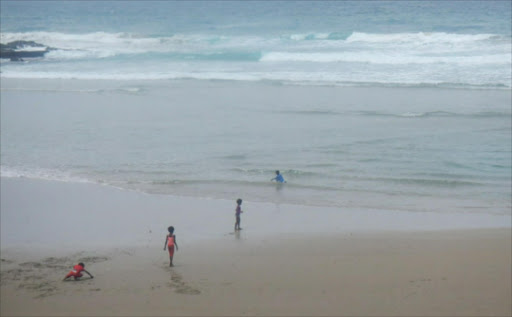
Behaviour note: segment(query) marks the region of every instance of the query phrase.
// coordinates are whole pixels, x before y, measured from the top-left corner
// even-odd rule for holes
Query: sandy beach
[[[369,213],[336,213],[329,209],[244,202],[245,212],[242,217],[242,232],[232,232],[234,202],[150,195],[95,185],[3,178],[2,183],[1,316],[403,316],[511,316],[511,242],[510,217],[487,215],[487,222],[470,214],[452,216],[413,214],[404,219],[390,213],[380,217]],[[176,252],[175,267],[169,269],[167,252],[163,250],[165,231],[169,224],[175,225],[180,249]],[[63,282],[63,278],[75,263],[82,261],[95,278]],[[305,212],[316,213],[317,222],[304,216]],[[392,219],[384,221],[386,215]]]
[[[374,234],[344,234],[324,236],[281,236],[255,241],[246,238],[243,231],[215,241],[182,247],[176,254],[174,267],[169,269],[167,255],[157,243],[149,248],[141,247],[121,247],[88,251],[78,249],[74,252],[61,254],[50,251],[44,255],[32,251],[2,252],[1,279],[1,316],[300,316],[511,316],[511,240],[510,229],[483,230]],[[79,281],[61,282],[62,278],[73,264],[81,260],[96,278]]]
[[[512,1],[307,1],[126,1],[0,1],[0,316],[499,316],[512,317],[512,32]],[[94,277],[62,280],[80,261]],[[178,245],[172,266],[165,246],[170,225]],[[235,231],[235,215],[241,216],[241,231]]]

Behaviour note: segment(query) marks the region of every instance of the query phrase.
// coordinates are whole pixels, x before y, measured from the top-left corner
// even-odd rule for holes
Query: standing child
[[[166,248],[168,249],[170,261],[170,267],[174,267],[173,262],[174,248],[176,245],[176,250],[178,250],[178,245],[176,240],[176,236],[174,234],[174,226],[169,226],[168,229],[169,234],[167,234],[166,239],[164,243],[164,250],[165,252]]]
[[[81,262],[76,265],[73,268],[65,277],[63,280],[63,281],[69,278],[70,277],[74,277],[75,280],[77,280],[83,276],[81,273],[82,271],[86,273],[90,276],[91,279],[94,278],[88,271],[83,268],[85,267],[84,263]]]
[[[243,229],[240,226],[241,218],[240,220],[240,215],[243,211],[241,209],[242,199],[237,199],[237,204],[235,216],[236,216],[235,231]]]

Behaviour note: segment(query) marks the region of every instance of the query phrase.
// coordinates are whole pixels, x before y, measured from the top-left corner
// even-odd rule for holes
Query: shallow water
[[[254,201],[329,206],[348,208],[356,207],[411,211],[474,212],[510,214],[511,146],[510,93],[505,91],[430,89],[276,86],[263,83],[201,82],[126,82],[53,81],[39,80],[29,81],[3,80],[1,97],[2,176],[50,179],[72,182],[93,182],[152,193],[228,199],[242,198]],[[278,186],[270,181],[276,169],[280,169],[288,183]]]

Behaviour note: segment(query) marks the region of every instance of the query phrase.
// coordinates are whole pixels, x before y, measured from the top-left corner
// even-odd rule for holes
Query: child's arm
[[[83,271],[89,275],[91,279],[94,278],[88,271],[84,269]]]
[[[164,242],[164,252],[166,250],[168,237],[167,235]]]
[[[174,243],[176,247],[176,251],[178,251],[178,246],[176,238],[176,236],[174,236]]]

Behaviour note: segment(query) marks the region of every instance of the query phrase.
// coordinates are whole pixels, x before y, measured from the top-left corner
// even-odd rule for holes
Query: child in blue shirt
[[[283,177],[280,173],[279,170],[276,170],[275,173],[276,173],[276,177],[272,178],[271,181],[275,180],[276,182],[281,183],[286,183],[286,182]]]

